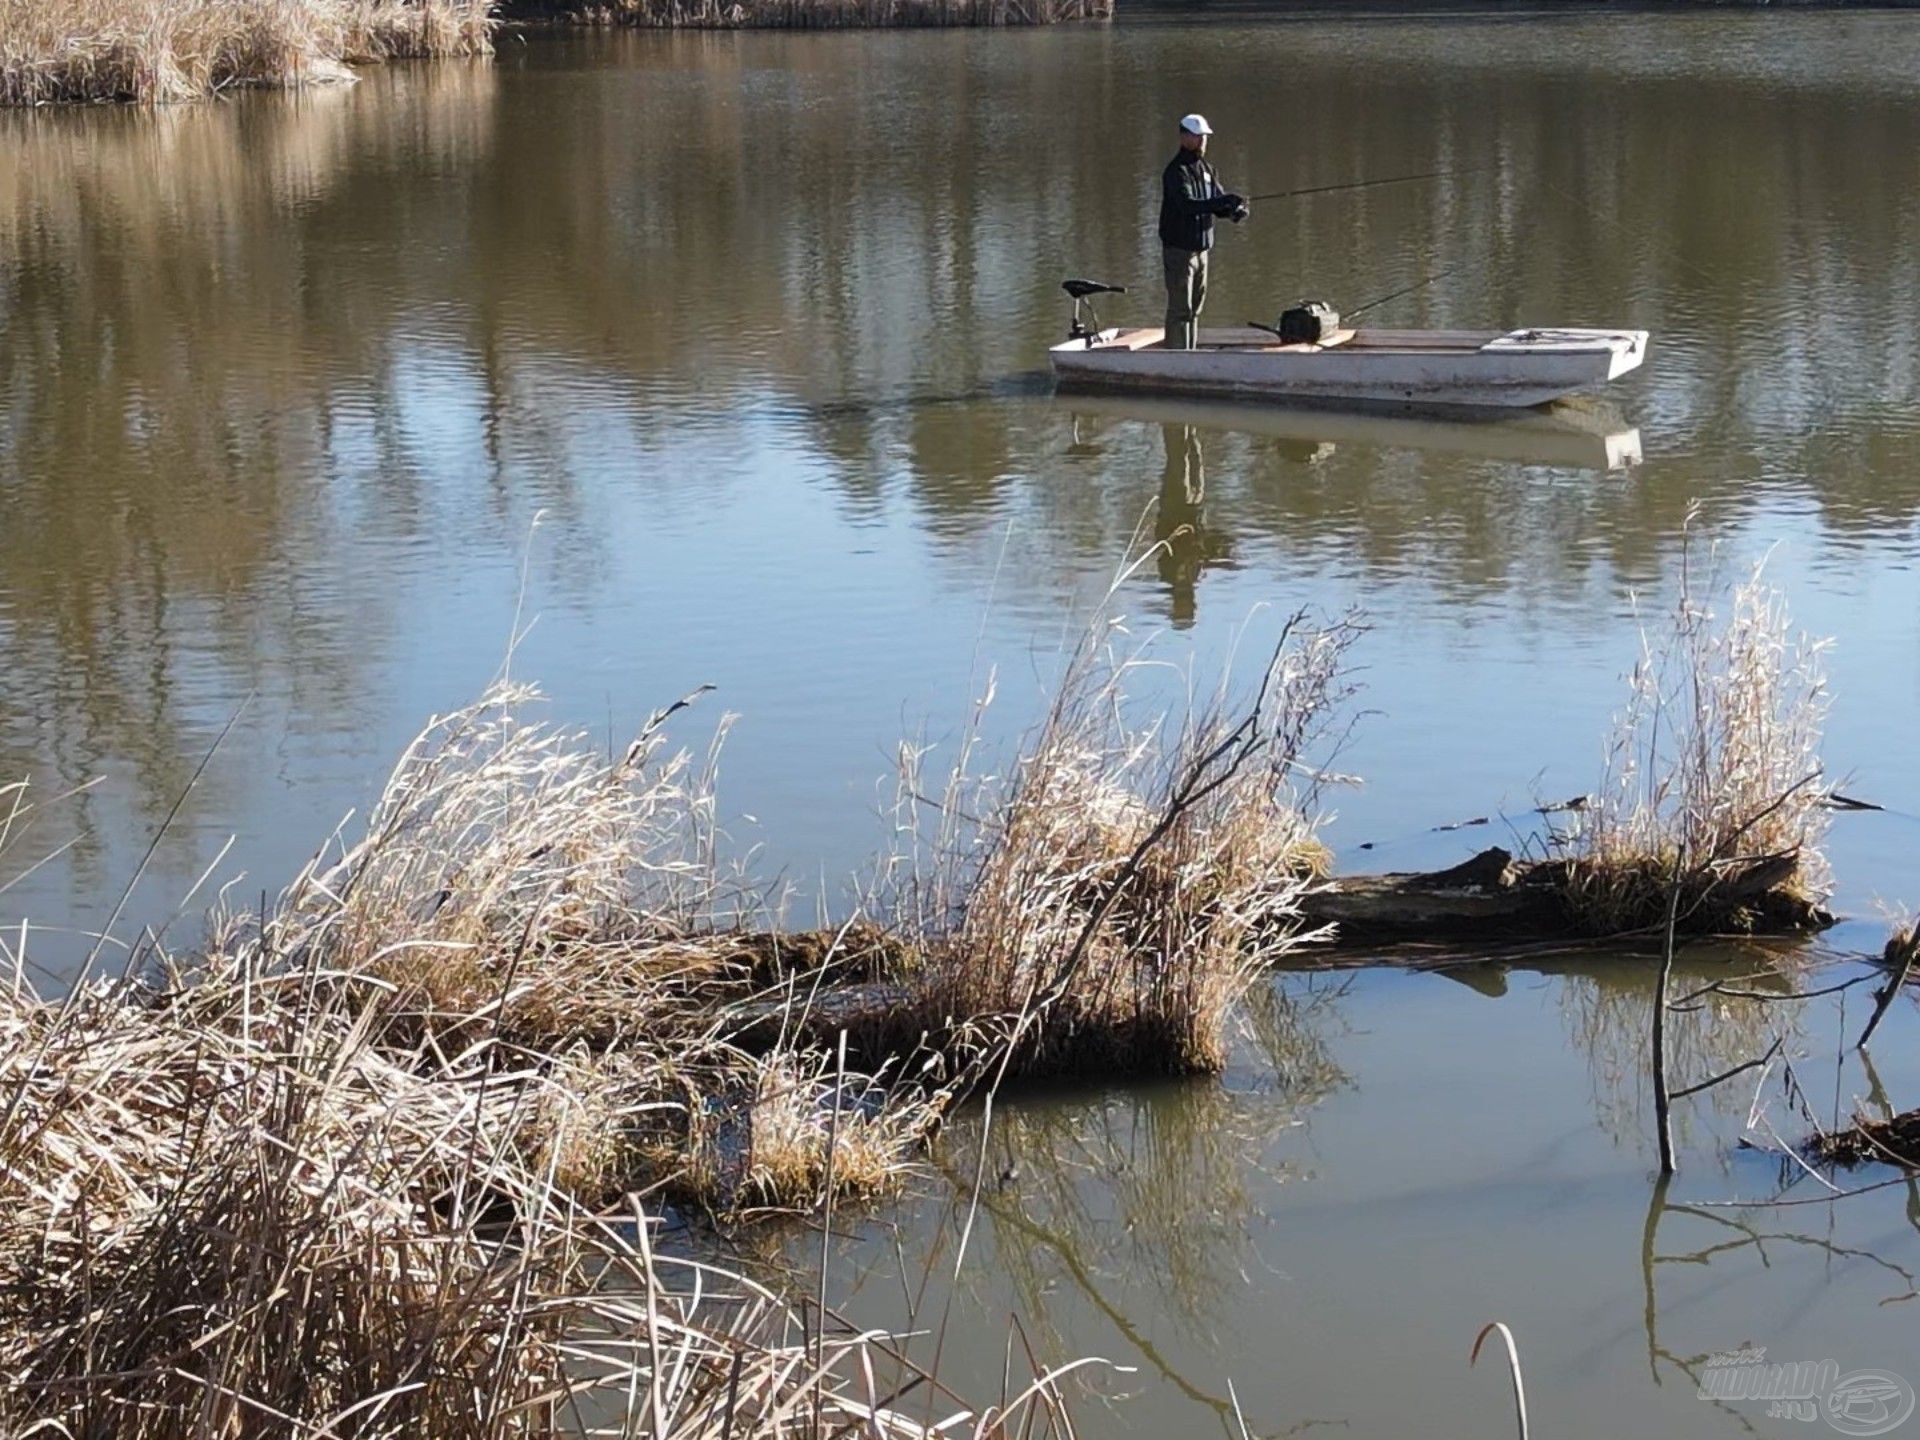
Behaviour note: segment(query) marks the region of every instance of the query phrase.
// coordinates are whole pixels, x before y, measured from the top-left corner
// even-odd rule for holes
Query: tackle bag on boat
[[[1329,339],[1338,328],[1340,318],[1338,312],[1324,301],[1303,301],[1282,312],[1275,328],[1284,344],[1308,343],[1317,344]]]

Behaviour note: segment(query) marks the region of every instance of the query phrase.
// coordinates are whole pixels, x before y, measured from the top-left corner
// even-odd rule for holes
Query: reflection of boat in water
[[[1483,418],[1441,417],[1397,411],[1340,410],[1190,399],[1161,399],[1144,396],[1075,394],[1057,400],[1074,415],[1242,432],[1309,444],[1341,443],[1438,451],[1525,464],[1570,468],[1615,469],[1637,465],[1641,459],[1640,433],[1607,405],[1567,400],[1541,409],[1493,414]]]

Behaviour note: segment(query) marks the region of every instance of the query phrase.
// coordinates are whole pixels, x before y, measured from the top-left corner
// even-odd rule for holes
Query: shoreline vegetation
[[[236,88],[287,89],[352,82],[354,68],[393,59],[488,58],[500,27],[599,26],[694,30],[916,28],[1007,28],[1112,20],[1117,0],[0,0],[0,108],[123,102],[151,105],[210,98]],[[1295,16],[1403,14],[1407,7],[1382,0],[1295,0],[1265,8]],[[1771,0],[1644,0],[1641,10],[1763,8]],[[1920,0],[1783,0],[1788,9],[1908,8]],[[1618,13],[1614,0],[1554,0],[1547,11]],[[1512,12],[1510,0],[1475,0],[1462,14]]]
[[[0,0],[0,107],[121,102],[154,105],[209,98],[237,88],[292,88],[351,82],[354,68],[396,59],[483,58],[493,54],[495,33],[504,21],[694,29],[1025,26],[1111,18],[1114,0]]]
[[[1009,28],[1112,20],[1117,0],[0,0],[0,108],[119,102],[153,105],[207,99],[237,88],[287,89],[352,82],[356,67],[403,59],[487,58],[501,27],[608,26],[693,30],[916,28]],[[1401,14],[1406,7],[1373,0],[1300,0],[1269,7],[1291,16]],[[1641,9],[1753,9],[1770,0],[1650,0]],[[1784,0],[1791,9],[1844,9],[1920,5],[1918,0]],[[1549,11],[1618,12],[1612,0],[1556,0]],[[1513,8],[1502,0],[1478,0],[1463,13],[1506,13]]]
[[[351,81],[353,66],[404,58],[475,57],[490,54],[496,22],[494,0],[0,0],[0,107],[92,102],[170,103],[207,98],[238,87],[288,88]]]
[[[619,25],[642,28],[726,29],[957,28],[1009,28],[1112,19],[1115,0],[503,0],[502,18],[513,23],[545,22],[572,25]]]
[[[1332,863],[1317,835],[1326,762],[1344,739],[1357,620],[1315,626],[1296,616],[1245,694],[1222,685],[1178,714],[1140,715],[1128,685],[1151,658],[1104,618],[1068,659],[1049,710],[1005,764],[980,741],[991,678],[941,777],[922,774],[930,752],[904,747],[888,852],[837,930],[782,934],[752,885],[721,867],[714,762],[666,750],[664,710],[620,753],[537,720],[538,691],[502,681],[470,708],[433,720],[403,755],[357,834],[340,830],[273,904],[216,906],[203,943],[178,954],[154,938],[60,994],[37,994],[20,948],[0,940],[0,1268],[0,1429],[172,1439],[244,1432],[439,1437],[575,1434],[624,1419],[622,1433],[767,1435],[1067,1433],[1051,1371],[988,1402],[952,1397],[901,1338],[858,1330],[827,1308],[658,1251],[664,1221],[735,1225],[878,1194],[913,1172],[955,1104],[1017,1080],[1208,1075],[1222,1070],[1248,995],[1270,969],[1309,965],[1325,934],[1306,914]],[[1683,602],[1672,643],[1637,670],[1621,741],[1644,740],[1587,819],[1607,832],[1559,841],[1620,919],[1658,882],[1695,930],[1720,921],[1702,849],[1788,817],[1767,839],[1797,861],[1776,880],[1800,893],[1823,882],[1816,809],[1792,807],[1820,713],[1776,597],[1755,583],[1738,591],[1726,626]],[[41,816],[18,785],[0,799],[0,865],[11,871]]]
[[[338,833],[272,905],[216,909],[203,944],[177,956],[155,941],[61,995],[35,993],[23,953],[8,947],[0,1013],[0,1430],[157,1437],[260,1433],[435,1437],[579,1433],[620,1413],[627,1433],[766,1435],[1051,1433],[1059,1395],[1047,1371],[990,1403],[957,1401],[891,1336],[868,1334],[710,1269],[665,1282],[652,1228],[669,1213],[735,1223],[871,1194],[898,1183],[956,1100],[1011,1079],[1099,1069],[1195,1074],[1219,1068],[1236,1006],[1263,968],[1310,939],[1287,924],[1320,856],[1291,775],[1331,709],[1346,632],[1290,630],[1250,699],[1134,731],[1117,722],[1134,659],[1089,642],[1069,666],[1055,706],[1011,770],[991,774],[969,741],[929,808],[917,774],[902,779],[897,850],[880,867],[868,905],[886,921],[784,940],[753,929],[760,902],[718,867],[712,765],[665,752],[659,716],[620,754],[530,718],[538,693],[509,683],[429,726],[402,757],[357,836]],[[810,1008],[847,976],[887,975],[906,995],[884,1024],[826,1047],[802,1044]],[[39,819],[16,786],[0,811],[0,856],[10,860]]]

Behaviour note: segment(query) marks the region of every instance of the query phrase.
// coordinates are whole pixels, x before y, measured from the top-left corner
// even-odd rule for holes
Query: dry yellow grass
[[[938,1120],[947,1096],[894,1091],[859,1076],[842,1077],[826,1056],[777,1051],[756,1061],[752,1096],[745,1113],[744,1171],[736,1188],[744,1200],[783,1206],[820,1204],[829,1189],[854,1196],[872,1196],[897,1184]]]
[[[948,1097],[859,1075],[787,1045],[756,1056],[729,1044],[727,1006],[753,983],[737,937],[717,934],[707,791],[649,732],[619,757],[527,719],[534,693],[508,686],[429,726],[396,767],[359,840],[331,845],[263,916],[217,919],[203,950],[42,1000],[19,969],[0,979],[0,1431],[193,1440],[223,1436],[482,1437],[581,1433],[581,1406],[622,1433],[761,1436],[932,1433],[885,1402],[918,1372],[887,1336],[832,1333],[742,1277],[701,1270],[685,1290],[661,1284],[635,1192],[664,1190],[727,1209],[806,1206],[893,1182]],[[0,856],[13,856],[33,815],[0,791]],[[974,1417],[932,1416],[978,1434],[989,1411],[960,1406]],[[1056,1403],[1043,1384],[1014,1407]]]
[[[663,756],[657,732],[643,735],[611,761],[583,734],[556,730],[539,722],[540,696],[532,687],[503,685],[463,710],[433,720],[399,760],[358,839],[316,859],[291,886],[259,941],[282,957],[386,990],[385,1014],[432,1030],[481,1028],[540,1049],[584,1040],[602,1048],[635,1038],[678,1045],[682,1027],[706,1025],[700,989],[718,966],[718,943],[693,937],[710,932],[718,899],[710,864],[712,803],[684,755]]]
[[[937,1432],[888,1410],[885,1399],[917,1371],[903,1346],[883,1335],[810,1330],[795,1307],[744,1277],[681,1261],[685,1281],[665,1284],[648,1238],[652,1220],[636,1207],[602,1218],[583,1210],[566,1188],[575,1154],[567,1116],[594,1090],[573,1067],[394,1051],[373,1042],[378,1028],[308,972],[208,971],[187,989],[100,985],[53,1004],[14,984],[0,998],[0,1432],[174,1440],[350,1434],[372,1440],[464,1440],[585,1433],[584,1413],[624,1435],[772,1437],[849,1433],[924,1438]],[[976,1406],[936,1419],[941,1434],[983,1434]],[[1041,1384],[1018,1403],[1051,1412],[1053,1393]]]
[[[687,1290],[661,1284],[640,1194],[741,1214],[877,1192],[901,1177],[962,1088],[1010,1073],[1202,1071],[1220,1065],[1232,1011],[1267,961],[1299,943],[1297,901],[1321,860],[1297,770],[1336,696],[1344,632],[1290,634],[1245,705],[1203,708],[1170,739],[1120,723],[1129,667],[1090,647],[1071,668],[1061,698],[1004,784],[955,769],[928,887],[908,886],[895,935],[853,924],[825,943],[748,937],[716,868],[711,770],[664,751],[654,724],[620,754],[534,719],[536,692],[508,684],[427,727],[401,758],[355,837],[343,830],[261,914],[218,914],[195,954],[148,953],[125,977],[42,999],[19,967],[0,979],[0,1431],[184,1440],[232,1435],[469,1438],[580,1432],[579,1404],[620,1433],[918,1437],[1052,1428],[1058,1393],[1042,1380],[998,1406],[911,1419],[887,1407],[904,1385],[943,1395],[886,1336],[833,1334],[740,1277],[700,1274]],[[899,1015],[882,1017],[895,1042],[856,1070],[804,1042],[803,996],[878,967]],[[0,790],[0,857],[12,862],[34,816]]]
[[[716,872],[711,771],[663,750],[657,725],[611,758],[587,736],[542,724],[536,690],[503,684],[467,708],[432,720],[396,765],[356,839],[339,836],[298,877],[264,919],[242,913],[217,922],[205,952],[161,967],[168,989],[189,990],[231,973],[303,974],[308,990],[359,1016],[371,1045],[423,1075],[454,1066],[518,1092],[518,1153],[580,1203],[592,1204],[634,1189],[657,1189],[711,1209],[814,1204],[824,1195],[831,1124],[834,1189],[870,1192],[883,1186],[923,1137],[943,1103],[923,1089],[849,1074],[837,1117],[822,1057],[779,1039],[749,1044],[738,1004],[781,978],[767,949],[810,974],[832,974],[876,943],[870,928],[849,928],[840,947],[739,935],[733,899]]]
[[[1824,646],[1793,634],[1784,598],[1757,572],[1730,592],[1722,619],[1696,596],[1690,561],[1667,634],[1647,641],[1632,676],[1629,703],[1610,740],[1607,781],[1560,847],[1568,863],[1568,899],[1586,927],[1605,934],[1644,928],[1662,921],[1677,883],[1683,927],[1698,930],[1743,926],[1757,903],[1779,902],[1791,908],[1815,907],[1830,894],[1831,880],[1821,847],[1828,819],[1819,750],[1827,703],[1821,659]],[[1733,894],[1729,879],[1762,866],[1781,875],[1766,895]]]
[[[535,1401],[558,1370],[557,1336],[536,1332],[515,1291],[569,1258],[536,1245],[511,1251],[481,1237],[476,1221],[496,1197],[533,1217],[548,1205],[536,1175],[517,1162],[515,1089],[433,1076],[369,1044],[363,1020],[341,1006],[308,1007],[301,978],[246,972],[203,976],[193,988],[152,994],[120,986],[95,986],[64,1004],[42,1003],[16,986],[0,1010],[0,1092],[5,1095],[0,1192],[0,1361],[9,1434],[28,1422],[63,1426],[68,1433],[155,1436],[275,1432],[274,1415],[364,1416],[373,1434],[482,1434],[474,1410],[487,1402],[510,1414]],[[433,1317],[459,1317],[458,1328],[434,1334]]]
[[[818,29],[876,27],[994,27],[1032,25],[1112,18],[1114,0],[524,0],[515,10],[582,23],[704,29],[774,28]]]
[[[96,101],[173,102],[205,97],[236,86],[290,87],[350,79],[349,65],[394,57],[475,56],[490,53],[494,0],[0,0],[0,106]]]
[[[1073,659],[1054,705],[1006,778],[975,777],[973,746],[967,743],[946,784],[937,830],[911,868],[918,877],[905,903],[925,954],[908,1023],[936,1033],[970,1033],[998,1073],[1203,1074],[1224,1064],[1231,1014],[1257,974],[1308,939],[1299,923],[1299,899],[1327,863],[1311,808],[1316,787],[1302,763],[1340,698],[1341,659],[1351,627],[1314,631],[1294,626],[1245,703],[1198,708],[1173,737],[1128,721],[1131,662],[1090,641]],[[910,773],[907,794],[924,793]]]

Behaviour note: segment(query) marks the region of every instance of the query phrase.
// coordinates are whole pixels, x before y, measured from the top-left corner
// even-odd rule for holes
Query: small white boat
[[[1106,328],[1053,346],[1050,353],[1055,376],[1062,388],[1145,391],[1198,397],[1375,403],[1399,406],[1530,407],[1603,384],[1641,365],[1649,339],[1646,331],[1564,328],[1500,331],[1339,330],[1322,343],[1283,344],[1272,331],[1249,326],[1201,330],[1194,350],[1167,350],[1161,328]]]

